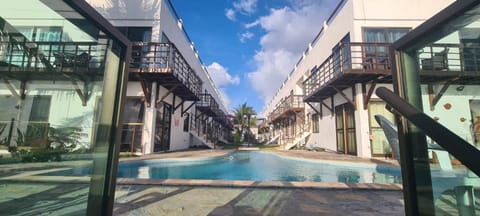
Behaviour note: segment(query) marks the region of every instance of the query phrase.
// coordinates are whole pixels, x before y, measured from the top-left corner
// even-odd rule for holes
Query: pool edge
[[[149,179],[127,178],[117,178],[117,185],[147,185],[170,186],[189,186],[212,187],[221,187],[244,188],[253,188],[298,189],[314,189],[337,190],[373,190],[396,191],[401,191],[403,188],[401,184],[391,183],[351,183],[329,182],[297,182],[275,181],[259,181],[237,180],[212,180],[190,179]]]

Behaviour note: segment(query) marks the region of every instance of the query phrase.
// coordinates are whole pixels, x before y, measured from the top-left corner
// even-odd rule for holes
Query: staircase
[[[199,136],[195,133],[191,131],[190,134],[190,135],[192,138],[197,140],[201,142],[200,143],[204,144],[205,145],[211,149],[214,149],[214,144],[210,142],[207,142],[206,140]]]
[[[308,138],[311,134],[311,132],[303,132],[302,135],[295,139],[294,140],[292,143],[287,143],[284,150],[289,150],[294,147],[297,146],[301,146],[306,144]]]
[[[281,135],[282,134],[279,134],[275,136],[266,143],[265,145],[273,144],[274,142],[274,141],[278,140]]]

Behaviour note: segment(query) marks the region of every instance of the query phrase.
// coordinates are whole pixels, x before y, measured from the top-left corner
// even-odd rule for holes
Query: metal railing
[[[1,37],[0,44],[0,70],[4,72],[19,72],[23,71],[44,72],[81,72],[93,70],[97,70],[105,67],[105,61],[108,44],[104,44],[95,42],[35,42],[29,41],[22,35],[7,35]]]
[[[325,61],[317,67],[312,70],[312,74],[304,81],[304,88],[305,96],[309,96],[313,94],[317,91],[323,88],[334,80],[337,79],[345,74],[391,74],[391,58],[389,53],[390,43],[341,43],[338,48],[334,50],[331,55],[327,57]]]
[[[138,151],[142,152],[142,143],[141,145],[143,130],[143,123],[123,123],[121,127],[121,142],[120,151],[125,152],[130,152],[134,153]]]
[[[219,110],[219,106],[215,99],[209,94],[205,93],[199,95],[200,99],[200,101],[197,101],[196,106],[197,108],[201,108],[208,109],[210,115],[213,116],[217,116],[218,110]]]
[[[130,66],[130,72],[149,73],[170,73],[180,82],[196,95],[200,94],[202,82],[193,69],[189,65],[178,49],[171,43],[143,42],[134,42],[132,45],[132,52]]]
[[[480,47],[478,46],[459,44],[433,44],[423,48],[418,51],[418,59],[420,70],[421,68],[420,74],[425,73],[429,71],[480,71]]]
[[[270,115],[269,120],[274,121],[288,111],[296,109],[300,109],[304,108],[305,104],[303,100],[303,95],[290,95],[280,101],[276,108]]]

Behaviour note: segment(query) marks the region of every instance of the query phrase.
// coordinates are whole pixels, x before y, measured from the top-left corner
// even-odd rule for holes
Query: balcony
[[[305,102],[319,102],[334,95],[339,91],[343,90],[350,87],[356,83],[363,83],[375,80],[378,82],[391,82],[391,58],[389,52],[390,43],[342,43],[321,65],[313,69],[311,74],[304,82]]]
[[[277,107],[271,114],[269,119],[273,122],[274,121],[285,118],[296,113],[300,112],[304,110],[304,106],[303,95],[290,95],[288,96],[282,100],[280,102],[277,106]]]
[[[480,84],[480,46],[457,44],[433,44],[420,49],[417,54],[418,55],[419,71],[420,78],[422,83],[439,83],[448,82],[448,84],[458,84],[462,85],[469,84],[473,84],[477,85]]]
[[[157,82],[174,93],[176,95],[186,100],[198,101],[202,83],[201,79],[198,77],[179,51],[173,43],[135,42],[132,45],[132,49],[131,60],[129,70],[129,78],[134,81],[139,80],[145,80]]]
[[[93,81],[102,80],[106,54],[108,44],[104,43],[90,42],[36,42],[27,40],[21,33],[3,33],[0,43],[0,72],[6,77],[11,77],[22,80],[72,80],[76,79]]]
[[[212,117],[217,116],[218,104],[215,100],[210,94],[204,93],[205,94],[200,94],[200,102],[199,100],[196,104],[196,108],[201,111],[207,115]]]

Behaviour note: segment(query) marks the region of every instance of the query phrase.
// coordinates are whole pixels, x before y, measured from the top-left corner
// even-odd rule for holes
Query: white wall
[[[273,111],[281,99],[289,95],[291,90],[296,94],[302,92],[300,83],[309,75],[309,71],[316,65],[322,64],[327,57],[331,55],[333,47],[346,35],[350,32],[350,40],[353,42],[363,42],[363,29],[366,27],[401,27],[414,28],[454,1],[452,0],[424,0],[420,1],[414,0],[346,0],[330,21],[323,24],[323,26],[318,26],[320,32],[316,39],[306,47],[308,47],[299,61],[298,65],[292,65],[293,70],[283,84],[269,103],[264,107],[263,114],[267,115]],[[369,125],[368,110],[363,110],[363,98],[361,84],[356,84],[356,95],[351,94],[351,87],[343,91],[351,99],[355,98],[357,109],[355,113],[357,152],[358,156],[363,157],[371,157],[371,146],[369,138]],[[327,109],[323,107],[323,117],[319,122],[319,132],[311,135],[309,142],[329,150],[336,150],[336,142],[335,119]],[[337,94],[334,97],[334,106],[346,103],[345,99]],[[305,106],[306,110],[305,114],[313,112],[309,106]],[[377,85],[377,87],[384,86],[391,88],[390,84],[385,85]],[[330,105],[330,99],[326,99],[325,103]],[[371,85],[367,84],[367,90]],[[375,94],[371,98],[376,98]]]
[[[199,56],[192,42],[186,37],[183,26],[182,21],[177,19],[171,12],[166,1],[145,1],[115,0],[87,0],[87,2],[106,18],[115,26],[129,26],[152,27],[152,42],[161,42],[163,32],[168,38],[174,44],[202,82],[201,94],[206,91],[213,96],[223,111],[228,114],[226,106],[221,99],[219,92],[208,73]],[[189,133],[183,131],[183,127],[185,116],[181,116],[181,106],[172,114],[170,150],[178,150],[188,148],[190,144],[190,140]],[[150,108],[146,108],[145,122],[143,142],[148,150],[147,153],[153,151],[153,145],[147,143],[153,143],[153,132],[156,113]],[[138,82],[134,83],[129,83],[127,90],[127,96],[142,96],[143,92]],[[179,97],[175,97],[175,104],[173,104],[173,94],[169,94],[163,101],[173,106],[179,105],[182,101]],[[161,86],[159,86],[158,98],[168,93],[168,90]],[[195,105],[189,109],[190,116],[194,116]],[[183,104],[185,110],[192,102],[188,101]]]
[[[83,106],[80,98],[77,94],[74,87],[70,81],[27,81],[26,99],[21,102],[21,110],[20,115],[16,117],[17,124],[14,128],[18,128],[25,133],[32,106],[32,102],[33,96],[39,95],[44,96],[51,96],[48,122],[50,126],[55,128],[68,127],[80,127],[82,135],[79,141],[81,145],[77,147],[89,148],[93,142],[94,116],[95,106],[100,106],[101,100],[101,93],[102,83],[100,82],[95,83],[92,92],[92,96],[87,102],[86,106]],[[13,95],[7,88],[6,84],[2,82],[0,85],[0,95]],[[19,92],[19,83],[11,82],[15,89]],[[17,135],[15,129],[12,141],[12,143]]]
[[[468,142],[474,144],[474,139],[472,136],[473,122],[471,114],[470,105],[469,100],[480,100],[480,96],[478,94],[480,91],[480,86],[472,86],[466,85],[462,91],[457,90],[458,85],[451,85],[437,103],[433,110],[430,109],[429,97],[427,93],[427,85],[421,85],[422,93],[423,111],[428,115],[433,118],[437,117],[439,123],[445,126],[464,139]],[[432,88],[437,95],[443,85],[436,85]],[[450,103],[451,107],[445,106],[445,105]],[[461,117],[466,120],[461,121]]]

